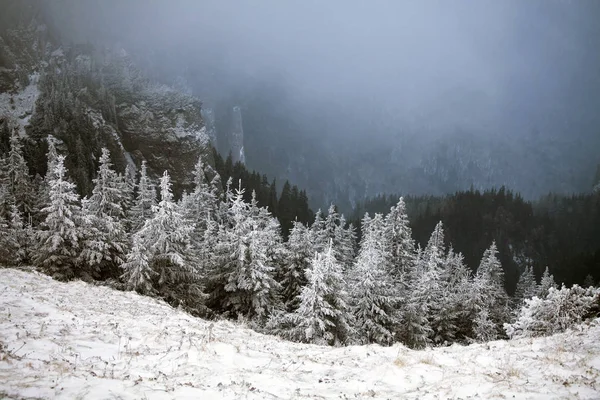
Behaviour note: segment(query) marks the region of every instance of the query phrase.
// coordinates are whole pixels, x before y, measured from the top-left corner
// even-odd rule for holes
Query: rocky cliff
[[[17,129],[26,145],[26,152],[32,174],[45,172],[46,137],[53,135],[58,141],[60,151],[67,155],[67,165],[82,194],[89,193],[98,155],[102,147],[110,148],[114,164],[123,171],[127,164],[134,168],[146,160],[150,172],[157,175],[168,169],[175,181],[175,190],[180,191],[191,183],[191,173],[200,153],[210,158],[210,142],[201,113],[201,102],[196,98],[146,79],[123,48],[99,48],[88,45],[66,45],[53,41],[45,25],[33,20],[0,31],[0,150],[5,150],[10,132]]]

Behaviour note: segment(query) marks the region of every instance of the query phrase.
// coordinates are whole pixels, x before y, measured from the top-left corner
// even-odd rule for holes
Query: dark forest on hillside
[[[407,211],[410,219],[414,238],[421,247],[425,246],[432,230],[438,221],[444,221],[447,244],[453,246],[456,251],[462,252],[469,267],[475,269],[483,252],[494,239],[498,246],[500,258],[506,274],[506,283],[509,294],[513,291],[524,266],[532,265],[538,281],[547,265],[557,281],[569,285],[583,282],[589,273],[596,283],[600,278],[600,194],[596,193],[567,196],[550,194],[534,202],[525,201],[519,194],[504,188],[484,191],[470,190],[442,197],[430,196],[406,196]],[[366,213],[386,213],[397,202],[399,195],[382,195],[363,202],[355,210],[351,220],[358,221]]]

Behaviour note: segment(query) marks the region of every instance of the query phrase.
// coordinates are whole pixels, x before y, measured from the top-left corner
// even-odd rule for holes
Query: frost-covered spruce
[[[344,215],[341,215],[339,219],[339,223],[335,232],[334,240],[338,245],[339,259],[340,263],[345,270],[351,267],[355,257],[356,237],[356,233],[353,225],[346,222]]]
[[[454,331],[446,331],[454,336],[447,339],[454,340],[465,341],[472,336],[473,321],[477,313],[477,298],[474,294],[474,286],[472,274],[469,268],[465,264],[463,255],[460,253],[455,253],[453,249],[450,249],[447,256],[447,264],[450,271],[451,271],[449,284],[451,295],[448,302],[452,315],[452,319]]]
[[[499,260],[497,256],[498,251],[495,242],[485,251],[475,277],[474,286],[474,292],[477,296],[477,305],[479,312],[485,311],[487,320],[482,318],[474,320],[474,325],[475,339],[480,340],[488,340],[497,338],[504,333],[500,328],[507,321],[509,316],[508,301],[508,296],[504,288],[504,274]],[[493,332],[482,334],[485,327],[478,326],[479,322],[486,323],[483,325],[488,326],[487,318],[492,321],[494,328]]]
[[[135,235],[133,238],[133,244],[130,252],[127,254],[126,261],[122,266],[124,271],[123,278],[127,287],[136,290],[141,293],[149,293],[153,291],[152,284],[152,279],[155,274],[150,265],[149,257],[149,253],[142,243],[142,237]]]
[[[185,210],[186,216],[196,224],[197,233],[202,234],[208,217],[214,217],[218,206],[218,190],[210,181],[206,169],[211,167],[204,164],[200,157],[194,168],[194,189],[189,195],[189,203]]]
[[[346,222],[344,216],[339,214],[335,205],[329,206],[327,217],[323,219],[320,209],[316,215],[312,228],[315,251],[324,252],[328,247],[330,243],[332,243],[334,255],[344,269],[348,268],[352,263],[354,258],[355,236],[354,228],[351,225],[346,227]]]
[[[123,213],[126,217],[130,212],[132,206],[133,206],[135,199],[135,173],[130,164],[127,164],[124,173],[118,175],[118,180],[121,191],[122,198],[121,199],[121,204],[123,209]],[[129,225],[129,221],[126,221],[126,224]]]
[[[291,312],[298,308],[299,302],[298,297],[303,287],[307,284],[307,280],[305,271],[310,268],[314,254],[311,237],[311,231],[301,222],[295,221],[286,244],[286,250],[284,262],[281,268],[281,276],[282,298],[286,311]]]
[[[392,208],[385,218],[385,243],[388,247],[386,254],[389,258],[390,271],[398,287],[403,287],[406,283],[406,278],[410,271],[414,266],[416,259],[415,247],[404,201],[402,196],[396,205]]]
[[[259,320],[266,318],[270,309],[275,306],[279,286],[274,277],[275,270],[271,252],[281,244],[279,224],[266,209],[261,209],[257,206],[254,194],[252,203],[248,204],[243,199],[244,192],[240,183],[239,189],[228,193],[228,207],[225,215],[226,225],[220,227],[216,248],[218,255],[210,273],[211,301],[217,309],[227,313],[231,316]]]
[[[409,277],[410,286],[411,290],[407,294],[402,312],[402,318],[398,336],[403,343],[412,348],[423,348],[430,344],[433,331],[430,325],[429,317],[428,297],[427,293],[430,285],[430,276],[415,269],[414,269]]]
[[[518,281],[515,294],[515,299],[518,306],[522,305],[524,301],[538,295],[539,290],[532,267],[526,266],[524,270],[521,274]]]
[[[10,218],[10,209],[14,206],[14,202],[10,200],[13,196],[10,196],[8,185],[4,183],[0,185],[0,263],[3,265],[10,265],[14,264],[14,252],[19,248],[19,244],[9,225],[9,221],[6,217]]]
[[[102,272],[118,276],[117,267],[123,263],[127,247],[126,233],[124,223],[124,201],[126,193],[117,173],[113,170],[108,150],[104,147],[99,162],[99,167],[96,178],[93,180],[94,186],[91,197],[82,201],[83,209],[83,218],[85,229],[85,235],[82,245],[81,259],[90,274],[95,277]]]
[[[153,210],[157,203],[156,194],[156,190],[147,174],[147,170],[146,161],[144,160],[141,165],[140,172],[140,176],[138,181],[136,198],[130,211],[130,218],[133,231],[136,231],[144,225],[145,221],[153,216]]]
[[[398,326],[398,317],[395,309],[398,301],[393,279],[389,274],[388,257],[386,257],[383,237],[385,233],[382,214],[377,214],[371,220],[367,213],[363,219],[362,226],[363,237],[361,241],[359,253],[352,270],[351,289],[350,295],[353,303],[353,311],[356,323],[356,330],[360,341],[364,343],[378,343],[384,345],[393,344]]]
[[[538,293],[538,297],[542,298],[546,298],[551,288],[557,289],[559,287],[556,283],[552,274],[550,274],[548,266],[546,267],[542,276],[539,287]]]
[[[460,253],[456,254],[453,249],[450,249],[444,259],[439,284],[440,295],[430,314],[431,325],[433,329],[433,342],[439,344],[446,344],[451,343],[460,338],[460,331],[462,330],[464,336],[465,328],[468,324],[469,313],[467,307],[472,290],[472,287],[469,270],[465,265],[463,257]]]
[[[347,343],[351,339],[352,331],[349,321],[352,319],[347,302],[347,294],[345,290],[345,282],[342,275],[342,269],[335,257],[334,256],[331,243],[325,253],[316,253],[313,259],[311,268],[306,271],[308,283],[303,289],[299,297],[300,302],[299,307],[295,312],[281,316],[278,321],[272,321],[271,325],[278,325],[278,332],[283,336],[292,340],[308,343],[334,345]]]
[[[16,129],[12,133],[9,140],[10,148],[6,161],[7,173],[9,182],[9,188],[19,212],[27,216],[33,212],[34,197],[34,192],[28,168],[23,155],[22,147]]]
[[[145,221],[144,225],[133,237],[133,243],[137,246],[127,255],[127,262],[124,266],[125,273],[122,278],[130,284],[131,289],[147,290],[150,284],[162,296],[179,301],[194,301],[199,299],[190,298],[191,293],[200,296],[199,289],[202,277],[196,266],[188,257],[190,246],[190,236],[193,230],[193,225],[186,220],[175,202],[172,195],[170,178],[166,170],[160,182],[161,192],[161,200],[158,205],[154,207],[154,216]],[[148,260],[152,272],[139,273],[145,270],[144,257]],[[153,277],[152,283],[147,282]]]
[[[39,233],[39,244],[34,261],[36,265],[41,267],[48,273],[58,279],[69,279],[79,274],[75,264],[80,252],[80,241],[82,236],[81,227],[81,209],[79,205],[79,198],[75,191],[75,185],[67,180],[64,164],[64,156],[57,156],[54,172],[49,182],[49,205],[42,210],[47,216],[42,224],[42,229]]]
[[[446,283],[449,276],[446,265],[443,224],[441,220],[436,226],[429,239],[428,244],[417,260],[417,270],[420,275],[417,279],[418,283],[413,290],[420,290],[421,292],[418,296],[425,304],[427,311],[427,317],[432,330],[430,340],[441,343],[447,335],[441,331],[447,329],[441,325],[450,324],[447,307],[448,305],[447,297],[448,293]]]

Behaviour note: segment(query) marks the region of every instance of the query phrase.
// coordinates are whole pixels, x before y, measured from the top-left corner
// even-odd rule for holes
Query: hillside
[[[210,322],[194,318],[157,300],[82,282],[60,283],[38,273],[11,269],[1,269],[0,277],[0,397],[19,399],[57,398],[119,399],[222,398],[226,399],[313,398],[408,398],[431,399],[460,398],[595,399],[600,397],[600,350],[597,345],[600,338],[600,319],[565,333],[546,338],[506,341],[414,351],[398,344],[387,348],[374,345],[336,348],[290,343],[274,337],[261,335],[232,322]]]
[[[152,81],[146,77],[123,48],[71,44],[55,39],[49,27],[34,19],[22,21],[13,27],[0,26],[0,153],[7,150],[9,138],[13,130],[17,131],[26,149],[26,156],[31,174],[43,176],[46,170],[47,137],[53,136],[60,151],[70,155],[66,161],[80,192],[89,195],[102,146],[110,149],[114,164],[121,173],[128,165],[133,173],[145,159],[151,175],[158,176],[168,169],[174,178],[177,191],[191,184],[191,172],[200,154],[212,162],[212,155],[201,112],[202,105],[199,99]]]

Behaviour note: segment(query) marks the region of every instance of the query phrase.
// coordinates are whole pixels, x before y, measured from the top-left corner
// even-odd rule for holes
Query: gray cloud
[[[411,1],[385,0],[363,1],[280,1],[112,0],[58,0],[47,3],[58,27],[70,38],[111,43],[118,41],[140,53],[152,54],[153,67],[169,74],[186,74],[199,95],[209,102],[254,80],[278,81],[297,103],[331,108],[332,116],[360,116],[364,121],[354,134],[386,136],[406,129],[440,134],[460,128],[479,134],[520,136],[536,129],[544,135],[581,138],[584,143],[598,143],[600,120],[597,112],[600,96],[600,3],[594,0],[467,0],[455,1],[433,0]],[[365,126],[374,126],[369,132],[360,131]]]

